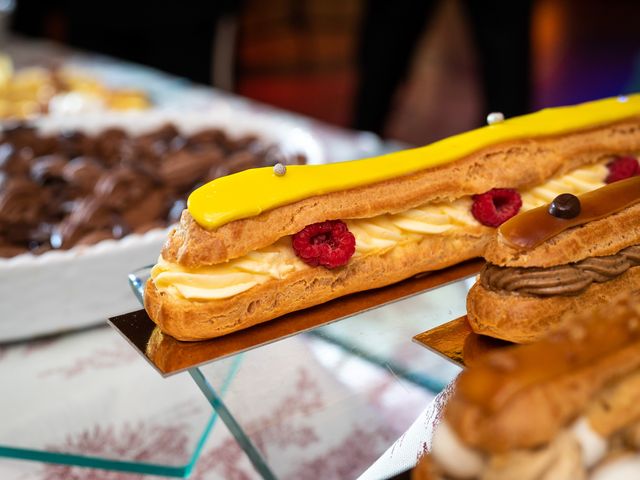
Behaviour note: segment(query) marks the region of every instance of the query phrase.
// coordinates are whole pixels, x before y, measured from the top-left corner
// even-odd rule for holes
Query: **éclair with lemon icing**
[[[460,374],[445,405],[431,442],[431,451],[417,467],[416,476],[425,480],[480,479],[556,480],[634,478],[640,477],[640,358],[640,304],[637,295],[612,300],[608,306],[595,310],[584,309],[564,328],[532,344],[504,348],[489,353]],[[627,477],[614,476],[618,471],[627,471]]]
[[[408,175],[423,170],[442,166],[453,162],[489,147],[518,140],[549,137],[592,128],[640,115],[640,94],[588,102],[575,106],[547,109],[531,114],[513,118],[448,138],[424,147],[357,161],[320,165],[288,167],[286,175],[280,176],[267,167],[248,170],[210,182],[193,192],[189,200],[188,209],[198,224],[208,229],[214,229],[232,221],[256,216],[274,208],[324,194],[366,186]]]
[[[603,186],[615,173],[610,165],[639,166],[635,156],[640,150],[640,94],[568,107],[545,110],[459,135],[421,148],[370,159],[319,166],[291,166],[277,173],[272,169],[254,169],[211,182],[192,193],[179,225],[170,235],[146,289],[145,305],[150,316],[164,331],[184,341],[215,337],[351,293],[390,284],[421,272],[439,269],[483,254],[498,225],[517,213],[538,207],[562,192],[582,194]]]
[[[595,308],[608,302],[611,297],[625,292],[630,293],[640,288],[640,175],[625,179],[573,198],[580,207],[567,219],[550,214],[554,202],[520,214],[502,224],[488,245],[484,255],[488,262],[467,297],[467,318],[473,330],[477,333],[520,343],[535,341],[548,331],[562,324],[565,313],[587,308]]]

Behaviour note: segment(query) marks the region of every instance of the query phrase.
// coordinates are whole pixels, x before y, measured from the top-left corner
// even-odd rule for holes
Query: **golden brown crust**
[[[525,139],[487,148],[449,164],[367,186],[316,196],[273,209],[254,217],[233,221],[210,232],[199,226],[186,210],[183,214],[179,226],[169,237],[162,254],[166,260],[186,266],[211,265],[242,256],[250,251],[270,245],[283,236],[296,233],[309,224],[331,219],[367,218],[386,213],[397,213],[429,202],[448,201],[468,195],[484,192],[495,187],[526,188],[540,184],[552,177],[617,154],[635,153],[640,149],[640,118],[634,118],[608,125],[549,138]]]
[[[535,448],[548,442],[580,415],[586,412],[591,402],[607,392],[607,388],[623,379],[631,379],[640,368],[640,305],[636,295],[632,301],[628,299],[613,301],[596,311],[582,310],[582,315],[567,322],[564,328],[534,344],[516,346],[489,354],[477,365],[467,370],[458,378],[456,394],[450,399],[445,411],[445,417],[466,445],[493,453],[498,453],[520,448]],[[611,405],[625,405],[621,399],[611,400],[615,396],[628,394],[627,387],[609,390]],[[609,423],[618,421],[611,415]]]
[[[565,231],[532,249],[523,251],[514,248],[504,242],[500,235],[495,235],[488,244],[484,256],[487,261],[495,265],[513,267],[548,267],[576,262],[589,257],[612,255],[629,246],[640,244],[640,203],[607,217]]]
[[[640,369],[620,381],[611,385],[606,389],[590,404],[585,413],[591,427],[599,434],[605,438],[631,425],[640,420]]]
[[[467,316],[470,326],[476,333],[517,343],[531,343],[545,336],[548,332],[561,326],[563,314],[567,313],[592,310],[609,303],[611,299],[622,294],[640,290],[640,267],[633,267],[617,278],[601,283],[593,283],[583,294],[571,296],[532,297],[515,293],[490,291],[477,282],[469,292],[467,299]]]
[[[199,340],[220,336],[305,308],[351,293],[392,284],[421,272],[439,269],[481,255],[487,239],[482,235],[451,235],[425,236],[420,242],[400,245],[381,255],[354,256],[345,267],[331,270],[321,267],[305,269],[292,274],[281,280],[273,280],[254,287],[247,291],[226,299],[211,301],[191,301],[157,290],[151,280],[145,287],[145,307],[150,316],[163,331],[180,340]]]
[[[428,453],[427,453],[420,457],[416,466],[411,472],[411,480],[441,480],[442,477],[435,463],[431,457]]]

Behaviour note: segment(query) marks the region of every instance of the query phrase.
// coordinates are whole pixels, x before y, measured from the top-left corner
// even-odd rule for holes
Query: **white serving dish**
[[[141,235],[135,234],[129,235],[120,240],[106,240],[91,246],[79,246],[66,251],[50,251],[38,256],[24,254],[8,259],[0,259],[0,342],[12,341],[86,327],[103,322],[109,317],[137,309],[139,306],[127,283],[127,274],[138,266],[155,263],[169,229],[156,229]],[[232,136],[255,134],[269,142],[276,144],[286,153],[303,153],[310,164],[324,162],[322,147],[306,128],[287,119],[265,114],[224,108],[219,108],[211,112],[184,113],[164,111],[125,113],[101,113],[41,118],[35,122],[43,133],[75,128],[90,134],[111,127],[118,126],[136,135],[151,130],[171,121],[183,133],[193,133],[205,128],[221,127]]]

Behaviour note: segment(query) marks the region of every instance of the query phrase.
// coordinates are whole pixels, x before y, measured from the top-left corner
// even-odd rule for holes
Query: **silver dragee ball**
[[[491,125],[498,123],[503,122],[505,118],[502,112],[492,112],[487,115],[487,122],[490,126]]]
[[[279,162],[274,165],[273,170],[275,175],[280,176],[284,176],[286,173],[286,166]]]

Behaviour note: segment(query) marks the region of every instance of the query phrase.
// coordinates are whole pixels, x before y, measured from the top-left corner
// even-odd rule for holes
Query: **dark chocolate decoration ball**
[[[581,208],[580,200],[574,195],[567,193],[559,195],[552,201],[549,207],[548,212],[557,218],[568,219],[574,218],[580,214]]]

